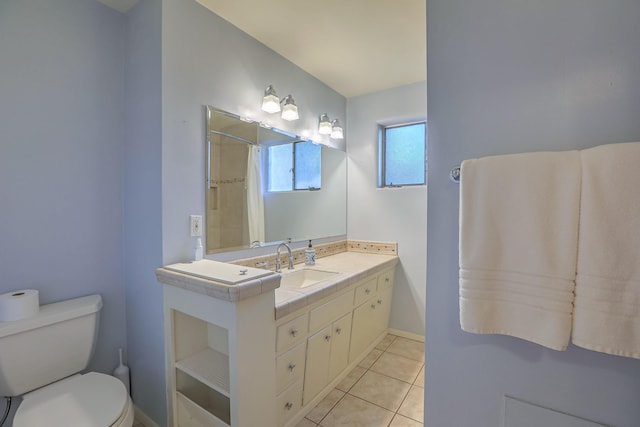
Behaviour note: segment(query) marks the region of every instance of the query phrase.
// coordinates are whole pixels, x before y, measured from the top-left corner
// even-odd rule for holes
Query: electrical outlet
[[[197,237],[202,236],[202,215],[190,215],[190,235],[193,237]]]

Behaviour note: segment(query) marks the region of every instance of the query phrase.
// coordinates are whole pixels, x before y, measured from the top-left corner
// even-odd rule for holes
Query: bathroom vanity
[[[157,278],[164,285],[167,382],[169,426],[221,426],[248,427],[257,425],[279,427],[295,425],[369,353],[387,333],[397,255],[395,245],[387,254],[346,251],[319,258],[315,266],[295,265],[294,270],[283,270],[282,274],[240,265],[208,261],[189,264],[178,264],[157,269]],[[210,271],[204,274],[199,264],[205,264]],[[253,259],[244,263],[256,265]],[[218,269],[226,271],[219,277]]]

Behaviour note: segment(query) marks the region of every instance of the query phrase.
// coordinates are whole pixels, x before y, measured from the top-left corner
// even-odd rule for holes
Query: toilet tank
[[[88,365],[94,351],[99,323],[99,312],[102,307],[102,299],[100,295],[88,296],[41,306],[37,316],[21,320],[0,323],[0,396],[18,396],[84,370]]]

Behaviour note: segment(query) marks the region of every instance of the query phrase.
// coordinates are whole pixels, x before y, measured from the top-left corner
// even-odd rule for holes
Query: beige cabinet
[[[386,271],[374,278],[358,286],[355,291],[356,297],[356,306],[353,312],[353,318],[349,362],[352,362],[362,357],[363,352],[369,348],[372,342],[382,334],[387,328],[390,315],[393,284],[393,279],[394,269]]]
[[[304,413],[312,409],[338,379],[365,357],[367,352],[387,329],[391,305],[394,268],[379,273],[366,276],[355,284],[338,293],[323,299],[280,320],[276,325],[277,416],[279,426],[290,427],[295,426]]]
[[[276,372],[273,355],[276,350],[276,327],[273,317],[274,290],[254,297],[232,302],[211,297],[174,286],[165,284],[163,288],[164,302],[166,345],[166,372],[168,396],[168,409],[167,425],[173,427],[250,427],[254,426],[279,427],[276,393]],[[298,337],[286,338],[293,334],[282,332],[283,340],[295,343]],[[297,401],[298,412],[301,404],[301,399]]]

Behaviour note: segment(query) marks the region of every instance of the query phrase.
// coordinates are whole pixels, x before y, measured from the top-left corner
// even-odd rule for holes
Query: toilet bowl
[[[132,427],[134,415],[133,405],[123,384],[116,378],[100,373],[91,372],[83,375],[75,375],[26,394],[15,415],[13,423],[13,427],[33,427],[37,426],[60,427]]]
[[[95,372],[79,374],[87,368],[95,349],[102,299],[99,294],[41,306],[38,314],[30,318],[0,323],[0,396],[22,396],[23,400],[18,407],[13,420],[13,427],[132,427],[134,415],[133,405],[124,384],[115,377]]]

